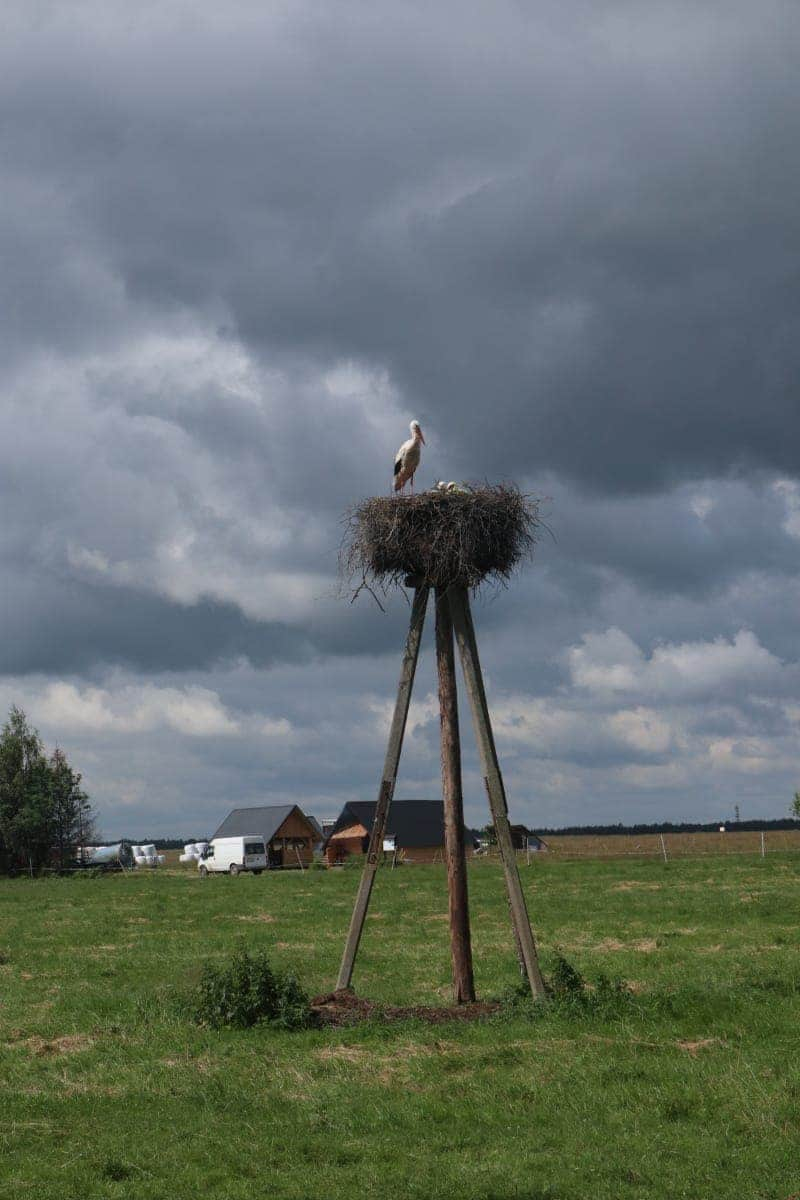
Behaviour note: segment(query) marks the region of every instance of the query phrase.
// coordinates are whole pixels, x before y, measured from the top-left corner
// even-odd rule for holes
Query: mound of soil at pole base
[[[336,1027],[354,1025],[364,1021],[391,1022],[410,1020],[418,1020],[434,1025],[457,1021],[463,1022],[481,1020],[496,1013],[501,1007],[498,1002],[475,1002],[446,1006],[412,1005],[402,1006],[381,1004],[356,996],[350,989],[319,995],[311,1001],[311,1010],[321,1025]]]

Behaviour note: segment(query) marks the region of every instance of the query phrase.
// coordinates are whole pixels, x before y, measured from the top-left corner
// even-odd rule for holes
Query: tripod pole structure
[[[445,854],[447,870],[449,903],[449,917],[454,999],[456,1003],[475,1001],[475,992],[470,933],[466,854],[465,847],[460,743],[452,618],[446,590],[437,588],[435,593],[436,651],[440,721]]]
[[[505,792],[493,735],[467,592],[465,588],[453,586],[448,595],[465,684],[470,704],[482,771],[503,866],[515,935],[533,997],[539,1000],[546,1000],[546,991],[538,961],[537,953],[518,870],[511,836]]]
[[[350,987],[355,960],[363,929],[375,876],[382,854],[389,810],[395,786],[418,658],[428,599],[429,587],[424,584],[415,589],[409,628],[402,664],[398,690],[377,804],[368,846],[367,854],[352,915],[335,990],[344,990]]]

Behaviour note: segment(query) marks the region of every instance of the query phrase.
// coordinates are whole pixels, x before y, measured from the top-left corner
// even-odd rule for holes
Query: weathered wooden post
[[[390,804],[395,786],[418,658],[428,598],[428,587],[424,585],[416,589],[398,689],[374,820],[369,841],[366,861],[355,903],[337,981],[337,990],[349,988],[356,955],[368,907],[375,875],[381,856]]]
[[[470,933],[466,854],[465,846],[460,743],[452,620],[447,590],[436,588],[436,651],[440,716],[445,850],[448,876],[449,918],[454,996],[456,1003],[475,1000]]]
[[[521,884],[510,828],[506,797],[491,725],[473,625],[466,589],[454,587],[450,593],[450,602],[466,687],[470,703],[481,765],[505,877],[517,945],[533,995],[544,999],[545,989]]]
[[[454,997],[457,1003],[475,1000],[470,931],[454,639],[458,648],[490,808],[502,861],[517,953],[534,998],[544,999],[546,994],[513,846],[505,792],[493,735],[467,592],[488,578],[506,580],[525,552],[532,549],[537,506],[513,487],[486,487],[449,492],[433,491],[410,497],[372,498],[350,512],[350,537],[341,556],[345,575],[362,577],[354,596],[372,579],[380,584],[405,582],[415,588],[410,626],[373,825],[337,981],[337,990],[348,989],[381,854],[399,763],[430,587],[435,591],[436,655],[440,712],[442,784]]]

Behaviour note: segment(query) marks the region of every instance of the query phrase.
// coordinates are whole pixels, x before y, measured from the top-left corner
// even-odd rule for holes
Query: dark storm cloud
[[[203,602],[188,606],[173,605],[156,596],[112,587],[92,586],[39,574],[26,577],[24,585],[12,580],[0,596],[0,618],[4,632],[0,645],[0,674],[16,675],[29,672],[88,673],[113,662],[148,672],[201,668],[243,657],[265,668],[279,661],[305,661],[314,653],[310,638],[287,623],[247,621],[236,606]]]
[[[478,603],[486,667],[517,796],[546,819],[611,818],[613,805],[688,807],[697,788],[715,801],[732,788],[764,809],[792,779],[800,497],[795,488],[799,442],[800,118],[796,4],[572,3],[264,5],[7,4],[0,18],[2,328],[0,471],[3,639],[0,664],[9,697],[29,697],[50,737],[71,729],[106,811],[218,815],[219,798],[302,797],[326,811],[372,787],[371,761],[384,730],[373,718],[393,686],[406,609],[398,597],[385,618],[366,597],[353,610],[334,596],[340,512],[357,496],[385,490],[391,454],[415,415],[429,435],[421,479],[514,477],[545,496],[556,539],[543,538],[532,567],[507,593]],[[436,724],[429,662],[417,686],[421,708],[406,780],[419,795],[436,786]],[[584,680],[628,671],[632,690],[607,696]],[[259,720],[287,719],[293,731],[285,746],[260,731]],[[468,803],[477,815],[481,787],[467,748]],[[54,677],[69,678],[68,691],[47,691]],[[173,730],[155,737],[156,710]]]
[[[799,115],[794,54],[799,17],[792,5],[742,6],[537,5],[535,17],[501,4],[488,22],[481,8],[441,5],[434,14],[340,5],[334,21],[313,5],[288,16],[236,7],[222,25],[200,9],[193,20],[108,21],[41,22],[21,41],[32,53],[7,64],[7,155],[19,212],[37,236],[18,248],[16,337],[45,334],[73,343],[92,322],[91,293],[107,270],[141,306],[228,313],[238,334],[262,354],[355,358],[387,365],[413,402],[447,438],[459,469],[492,474],[547,467],[604,490],[628,492],[753,465],[796,470],[800,221],[797,204]]]

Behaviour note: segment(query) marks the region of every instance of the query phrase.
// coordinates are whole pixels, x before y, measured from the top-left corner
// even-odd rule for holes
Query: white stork
[[[412,495],[414,475],[419,465],[421,456],[421,445],[426,443],[418,421],[414,420],[410,424],[411,438],[401,445],[396,455],[394,465],[394,492],[401,491],[410,479]]]

